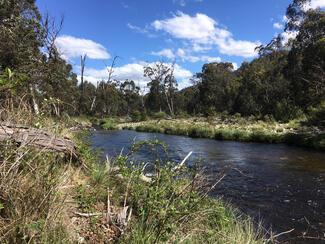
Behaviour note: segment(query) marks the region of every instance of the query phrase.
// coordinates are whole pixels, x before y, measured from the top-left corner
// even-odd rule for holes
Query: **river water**
[[[253,218],[258,221],[263,221],[264,226],[278,233],[294,229],[290,234],[282,235],[280,240],[292,243],[321,243],[325,238],[325,153],[279,144],[275,145],[271,144],[247,143],[224,141],[219,141],[208,139],[195,139],[187,137],[121,130],[122,131],[97,131],[92,133],[91,140],[93,148],[102,150],[103,155],[114,157],[122,151],[127,153],[133,141],[159,139],[169,146],[168,157],[176,161],[181,161],[189,152],[194,151],[188,163],[201,160],[206,169],[207,175],[212,182],[220,177],[220,173],[226,169],[227,175],[210,196],[221,197]],[[139,160],[148,161],[153,157],[149,152],[141,150],[135,157]],[[302,239],[303,235],[309,239]]]

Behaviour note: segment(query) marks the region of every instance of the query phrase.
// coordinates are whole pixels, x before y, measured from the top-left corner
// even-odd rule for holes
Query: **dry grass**
[[[45,242],[54,241],[58,238],[63,240],[69,238],[62,225],[62,210],[65,206],[65,195],[60,189],[68,183],[69,175],[67,169],[69,166],[65,164],[65,160],[52,153],[37,152],[24,146],[17,148],[8,142],[1,145],[0,174],[0,195],[2,208],[0,214],[0,220],[1,224],[0,233],[0,242],[4,243],[31,242],[37,241]]]

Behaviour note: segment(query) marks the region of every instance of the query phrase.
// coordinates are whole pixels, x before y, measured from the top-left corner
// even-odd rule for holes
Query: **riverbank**
[[[273,121],[265,121],[247,118],[242,118],[230,117],[224,118],[216,117],[202,118],[198,117],[198,118],[150,120],[139,122],[127,122],[117,124],[115,128],[122,129],[128,129],[143,132],[150,132],[188,136],[195,138],[207,138],[221,140],[229,140],[245,142],[279,143],[285,143],[291,145],[300,146],[325,151],[325,133],[324,129],[314,126],[304,126],[302,122],[298,121],[292,121],[288,123],[281,123]]]
[[[192,242],[201,243],[262,243],[266,241],[263,231],[248,218],[220,200],[214,200],[206,196],[210,188],[202,188],[200,175],[184,167],[178,167],[176,162],[164,166],[156,165],[156,172],[149,177],[143,174],[144,165],[135,163],[130,166],[127,156],[122,155],[116,158],[104,160],[92,151],[87,141],[87,135],[79,131],[85,126],[73,120],[63,121],[34,116],[23,119],[21,112],[20,119],[10,123],[20,123],[50,131],[58,136],[69,138],[77,144],[78,160],[73,160],[65,155],[22,145],[18,147],[9,141],[0,145],[2,154],[0,158],[1,183],[0,188],[0,241],[4,243],[77,243],[99,243],[103,242],[138,243]],[[150,142],[150,146],[160,146]]]

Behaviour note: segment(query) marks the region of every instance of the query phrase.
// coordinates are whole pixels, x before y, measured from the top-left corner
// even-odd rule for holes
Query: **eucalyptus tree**
[[[147,106],[151,111],[156,112],[160,111],[165,110],[166,106],[170,115],[173,116],[175,115],[175,110],[174,106],[175,96],[177,89],[177,83],[176,79],[174,75],[175,63],[171,64],[167,64],[160,61],[150,65],[144,66],[144,76],[150,79],[150,82],[148,83],[149,91],[146,102]]]
[[[129,117],[132,112],[139,111],[141,108],[140,87],[136,86],[134,81],[132,80],[126,80],[120,84],[120,90],[122,95],[122,99],[124,103],[123,110],[123,114],[125,114]]]
[[[298,33],[292,44],[288,57],[288,65],[285,71],[286,77],[291,80],[291,87],[293,96],[297,104],[305,110],[310,106],[314,106],[325,100],[325,12],[319,9],[313,10],[311,9],[304,13],[304,18],[301,22],[298,29]]]
[[[238,84],[232,63],[217,63],[213,63],[205,64],[202,69],[202,72],[197,75],[202,80],[198,86],[200,99],[200,103],[204,113],[224,112],[223,111],[231,112],[232,110],[238,87]]]

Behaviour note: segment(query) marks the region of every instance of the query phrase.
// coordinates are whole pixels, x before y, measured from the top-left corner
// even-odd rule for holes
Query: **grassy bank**
[[[10,118],[11,122],[27,124],[48,130],[60,136],[67,136],[76,142],[78,150],[79,160],[73,160],[65,155],[31,148],[26,145],[17,146],[9,141],[0,143],[0,243],[106,243],[110,242],[129,243],[176,243],[180,242],[191,243],[262,243],[266,241],[260,228],[254,226],[251,220],[220,200],[207,197],[209,190],[199,172],[185,167],[177,168],[175,163],[152,162],[155,170],[150,178],[144,175],[144,165],[140,162],[129,163],[129,155],[122,155],[114,159],[104,160],[92,151],[86,142],[87,135],[80,132],[71,132],[77,128],[88,127],[89,123],[82,125],[77,119],[55,120],[44,117],[25,116],[20,112],[19,121],[13,121],[14,115]],[[142,146],[161,147],[157,142],[146,142],[133,146],[134,152]]]
[[[226,118],[214,117],[212,118],[193,118],[168,120],[164,119],[158,120],[151,120],[133,123],[122,123],[117,126],[121,129],[130,129],[143,132],[153,132],[177,135],[189,136],[195,138],[207,138],[221,140],[230,140],[246,142],[281,143],[287,143],[287,144],[313,148],[319,150],[325,150],[325,131],[317,127],[307,126],[303,126],[300,121],[292,121],[288,123],[280,123],[273,121],[266,121],[237,117],[228,117]]]

